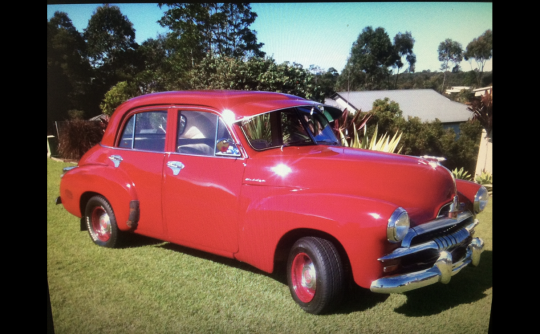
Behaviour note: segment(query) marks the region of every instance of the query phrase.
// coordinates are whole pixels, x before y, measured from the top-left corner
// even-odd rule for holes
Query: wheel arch
[[[332,242],[338,251],[346,271],[346,275],[351,275],[350,264],[350,259],[341,242],[337,238],[330,234],[321,230],[306,228],[297,228],[286,233],[279,240],[274,253],[274,271],[278,268],[283,269],[287,262],[288,256],[291,249],[296,241],[303,237],[318,237]]]
[[[104,196],[96,192],[90,191],[89,191],[82,193],[79,202],[79,208],[81,213],[80,224],[80,230],[83,231],[87,230],[87,226],[85,220],[86,218],[84,213],[88,202],[92,197],[99,195],[104,197],[105,198]]]

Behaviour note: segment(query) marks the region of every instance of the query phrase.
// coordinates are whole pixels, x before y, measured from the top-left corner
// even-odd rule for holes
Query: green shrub
[[[456,179],[469,180],[471,180],[471,173],[470,175],[467,171],[466,172],[462,166],[459,170],[456,168],[453,170],[452,171],[453,174]]]
[[[393,153],[400,153],[401,147],[398,150],[398,145],[401,139],[402,134],[395,133],[392,138],[386,133],[381,137],[377,138],[378,132],[378,126],[377,124],[375,130],[371,136],[367,136],[366,127],[367,121],[370,119],[371,115],[363,115],[359,111],[352,117],[346,110],[338,120],[334,121],[334,125],[333,129],[335,134],[340,140],[342,146],[357,148]],[[360,138],[359,131],[363,128],[363,136]]]
[[[482,185],[487,189],[489,194],[492,195],[492,174],[483,170],[480,175],[477,175],[475,179],[476,183],[478,183]]]

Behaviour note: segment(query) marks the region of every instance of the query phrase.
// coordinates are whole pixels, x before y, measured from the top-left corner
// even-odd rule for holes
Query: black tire
[[[337,249],[331,241],[317,237],[305,237],[298,240],[291,249],[287,264],[287,276],[289,288],[292,296],[298,305],[305,311],[312,314],[316,314],[327,313],[336,307],[342,299],[346,285],[345,272],[342,260]],[[315,280],[312,279],[314,274]]]
[[[114,212],[111,206],[103,196],[97,195],[88,200],[85,210],[85,218],[88,232],[93,242],[99,246],[112,248],[118,245],[120,232],[116,223]]]

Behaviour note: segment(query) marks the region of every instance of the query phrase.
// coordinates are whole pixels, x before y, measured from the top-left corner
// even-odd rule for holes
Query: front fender
[[[138,201],[137,193],[133,184],[126,174],[120,172],[112,166],[97,164],[79,166],[71,170],[63,175],[60,185],[60,195],[64,208],[72,214],[80,218],[82,217],[84,208],[81,202],[84,198],[83,195],[90,193],[95,193],[104,196],[110,203],[114,211],[119,229],[125,231],[130,229],[127,224],[129,218],[131,201]]]
[[[269,272],[274,271],[274,259],[277,246],[282,237],[291,231],[299,229],[315,230],[331,235],[342,245],[349,258],[355,282],[361,286],[368,287],[374,279],[379,278],[382,271],[382,265],[377,259],[389,252],[392,245],[386,240],[386,230],[388,219],[398,206],[388,202],[350,195],[343,195],[328,193],[319,193],[296,189],[246,185],[242,192],[243,226],[240,227],[239,246],[240,251],[236,256],[239,260],[249,263],[262,270]]]
[[[465,210],[472,212],[474,212],[473,205],[476,193],[477,193],[481,186],[480,184],[474,182],[458,179],[456,179],[456,185],[458,193],[459,200],[461,203],[465,203]]]

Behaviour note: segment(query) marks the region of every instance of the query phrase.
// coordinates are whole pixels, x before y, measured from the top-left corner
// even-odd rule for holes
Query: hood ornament
[[[440,162],[444,161],[447,159],[443,157],[439,157],[424,155],[424,156],[420,156],[420,158],[427,160],[430,166],[435,169],[438,166],[440,166]]]

